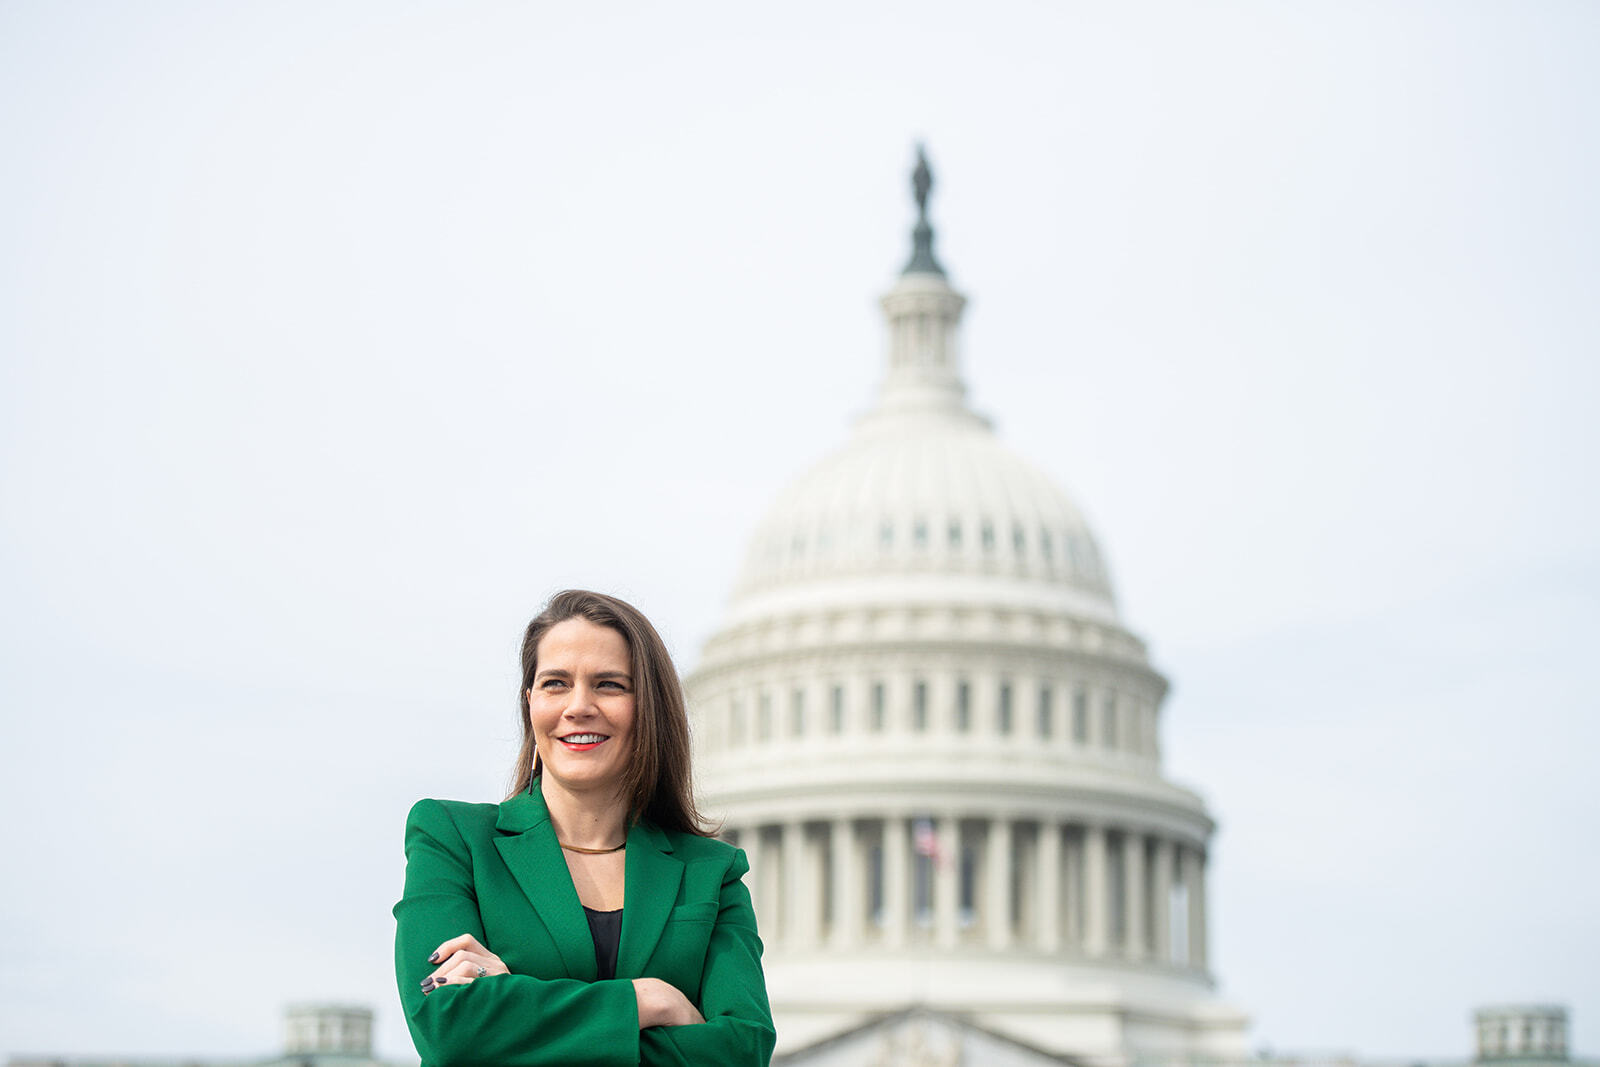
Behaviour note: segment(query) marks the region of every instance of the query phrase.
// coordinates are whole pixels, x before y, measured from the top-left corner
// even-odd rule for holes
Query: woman
[[[688,731],[682,689],[660,636],[636,608],[592,591],[559,593],[528,626],[521,651],[521,749],[513,775],[514,793],[499,805],[425,800],[414,805],[406,825],[406,891],[397,906],[396,971],[408,1024],[425,1067],[454,1065],[767,1064],[774,1041],[753,910],[741,878],[748,868],[743,852],[707,836],[690,791]]]

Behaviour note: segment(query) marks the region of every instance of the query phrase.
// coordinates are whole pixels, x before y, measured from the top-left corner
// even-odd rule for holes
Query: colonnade
[[[974,816],[946,813],[792,820],[726,827],[723,836],[745,850],[752,866],[749,880],[762,933],[770,948],[780,952],[851,948],[869,944],[891,949],[922,944],[945,950],[968,945],[998,952],[1028,952],[1096,960],[1116,960],[1206,970],[1205,850],[1195,842],[1156,830],[1104,823],[1003,816]]]
[[[841,678],[778,679],[712,694],[695,693],[700,719],[696,731],[698,745],[712,759],[727,754],[743,760],[750,749],[851,742],[856,739],[883,735],[966,741],[969,737],[1008,738],[1063,755],[1109,753],[1156,762],[1160,755],[1157,711],[1159,694],[1136,680],[1118,684],[1041,677],[1021,671],[957,671],[930,669]]]

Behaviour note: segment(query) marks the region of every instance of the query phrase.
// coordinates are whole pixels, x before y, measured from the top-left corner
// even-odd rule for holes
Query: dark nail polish
[[[441,976],[435,980],[435,985],[441,985],[445,984],[449,978]]]
[[[429,956],[427,961],[431,964],[437,964],[438,960],[438,955],[437,950]]]
[[[422,980],[419,985],[426,987],[434,984],[434,980],[431,976]]]

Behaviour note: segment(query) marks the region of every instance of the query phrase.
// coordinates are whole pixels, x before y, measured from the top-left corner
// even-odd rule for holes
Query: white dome
[[[849,441],[782,492],[757,528],[729,606],[728,625],[802,612],[889,604],[997,608],[1056,614],[1116,626],[1117,616],[1109,579],[1094,537],[1071,499],[1039,471],[998,442],[988,421],[969,410],[958,366],[956,327],[966,300],[940,274],[914,273],[902,276],[883,300],[890,327],[889,365],[876,408],[861,419]]]
[[[1006,446],[968,405],[959,370],[959,320],[965,304],[932,256],[932,231],[920,210],[912,260],[883,301],[889,335],[887,368],[876,404],[843,444],[779,494],[757,527],[720,626],[685,683],[704,807],[747,854],[781,1053],[848,1034],[914,1004],[953,1013],[1092,1067],[1241,1057],[1244,1018],[1213,999],[1206,955],[1205,865],[1213,824],[1200,797],[1161,773],[1160,710],[1167,688],[1140,639],[1121,624],[1097,542],[1071,498]],[[915,184],[922,209],[930,178],[920,164]],[[866,1062],[848,1052],[829,1053],[828,1063]]]
[[[908,575],[984,576],[991,591],[996,578],[1026,583],[1035,599],[1068,599],[1077,612],[1111,621],[1116,616],[1110,584],[1094,537],[1070,498],[1039,471],[1001,444],[981,419],[963,412],[875,413],[865,418],[850,441],[800,478],[778,497],[756,530],[734,594],[735,602],[785,587],[833,579],[880,582]]]

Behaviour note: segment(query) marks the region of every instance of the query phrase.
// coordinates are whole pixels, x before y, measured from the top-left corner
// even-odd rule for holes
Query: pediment
[[[1078,1067],[1078,1061],[1027,1044],[985,1028],[960,1015],[915,1007],[875,1017],[849,1030],[773,1058],[774,1067],[1041,1067],[1066,1064]]]

